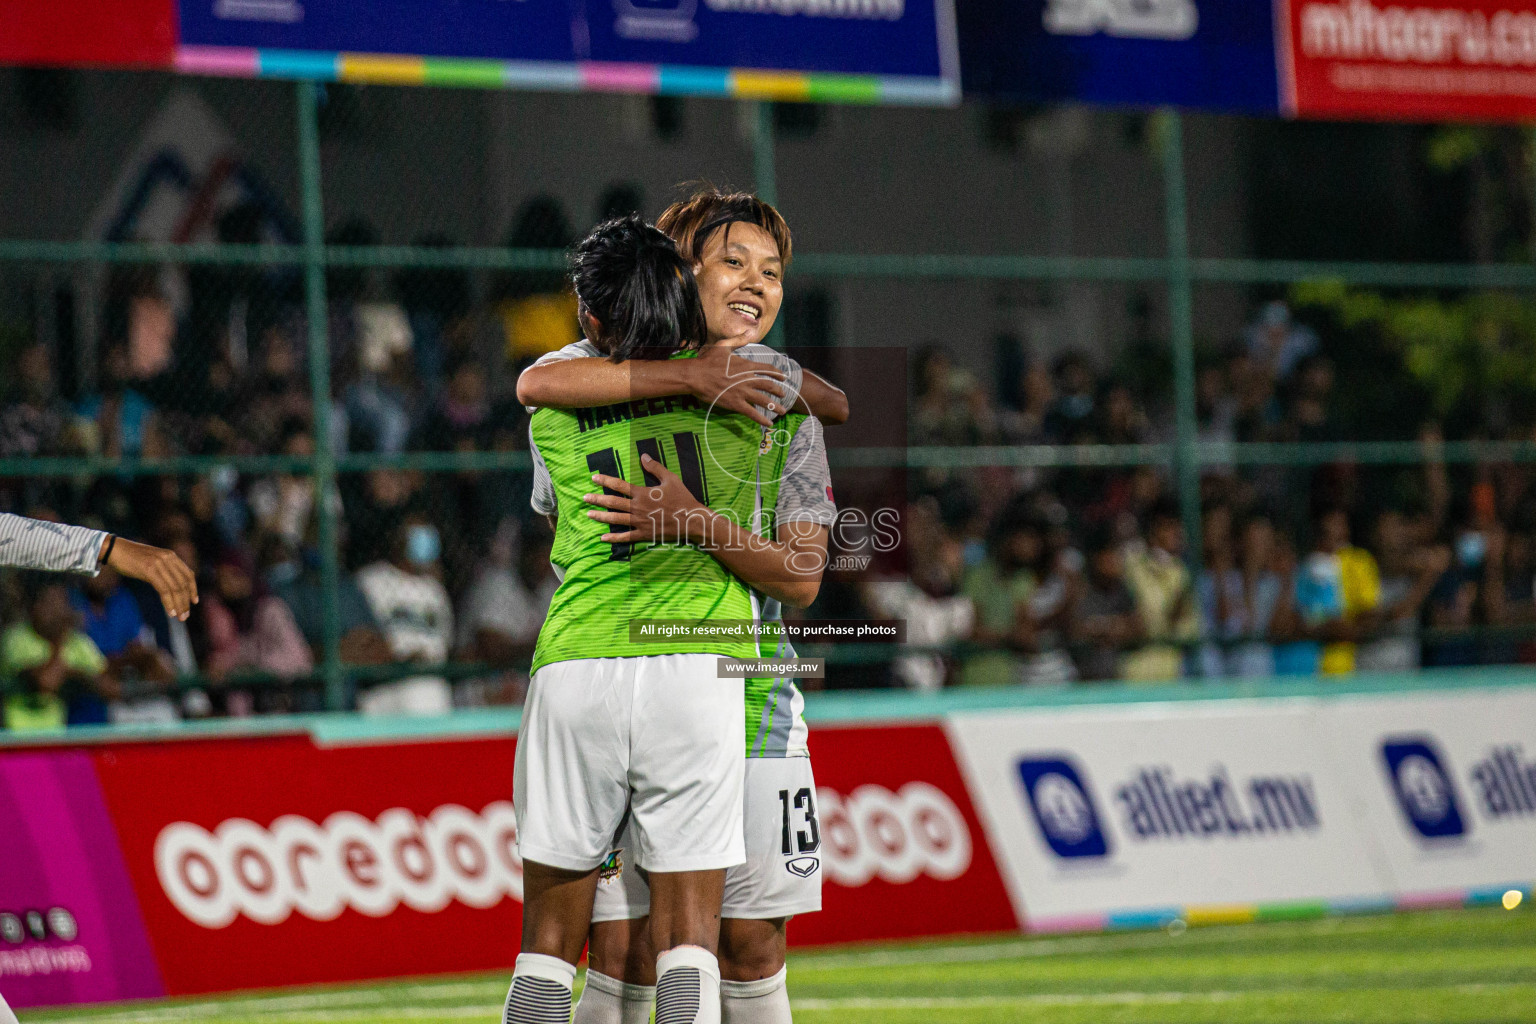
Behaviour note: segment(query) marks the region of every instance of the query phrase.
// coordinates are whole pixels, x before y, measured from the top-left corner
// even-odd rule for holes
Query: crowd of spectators
[[[427,713],[521,699],[529,654],[554,586],[547,525],[528,510],[529,473],[515,470],[425,472],[377,465],[342,471],[332,492],[320,495],[310,465],[323,421],[335,455],[526,450],[526,416],[513,395],[516,372],[535,357],[578,339],[575,306],[560,271],[505,272],[475,281],[461,270],[332,268],[327,274],[330,404],[316,416],[302,288],[292,268],[119,268],[102,283],[102,344],[86,385],[67,395],[56,371],[60,353],[41,344],[22,347],[0,397],[0,459],[99,457],[104,469],[84,477],[0,477],[0,510],[104,528],[175,550],[200,579],[202,598],[187,623],[167,619],[151,592],[109,570],[84,582],[6,575],[0,588],[0,668],[7,726],[35,724],[39,692],[65,694],[69,722],[147,721],[320,709],[327,627],[337,629],[349,703],[372,713]],[[517,216],[507,244],[561,250],[575,238],[560,204],[536,197]],[[260,211],[236,206],[218,220],[222,242],[259,242]],[[204,456],[199,473],[134,473],[134,462]],[[321,519],[333,522],[339,562],[334,600],[328,600]],[[349,219],[329,234],[333,244],[367,246],[379,241],[367,223]],[[253,456],[287,457],[272,473],[241,473],[217,460]],[[617,187],[598,213],[638,200]]]
[[[306,470],[323,421],[337,455],[525,450],[527,417],[512,395],[519,368],[576,338],[575,308],[558,270],[471,276],[453,269],[330,268],[327,365],[310,366],[302,291],[291,269],[206,266],[185,271],[121,269],[103,282],[102,344],[86,387],[66,396],[57,379],[58,353],[41,344],[19,349],[0,407],[0,458],[101,457],[103,470],[83,476],[0,476],[0,509],[105,528],[173,549],[198,573],[203,598],[186,624],[166,618],[152,594],[109,570],[85,581],[3,577],[0,664],[7,727],[38,725],[33,694],[63,694],[70,722],[136,721],[313,710],[323,707],[326,636],[336,630],[348,703],[368,713],[430,713],[521,699],[533,643],[554,586],[547,525],[529,512],[527,471],[348,468],[324,495]],[[908,649],[831,670],[830,686],[996,686],[1316,674],[1536,659],[1536,560],[1536,483],[1524,465],[1446,466],[1435,427],[1424,428],[1421,464],[1407,467],[1204,465],[1200,557],[1193,558],[1166,464],[1063,468],[915,469],[909,474],[901,571],[859,580],[833,573],[808,616],[903,619]],[[1084,352],[1037,360],[1005,337],[989,384],[934,346],[913,352],[910,442],[918,446],[1139,445],[1172,440],[1172,406],[1132,373]],[[1330,440],[1339,436],[1334,370],[1319,336],[1272,302],[1238,343],[1197,370],[1198,437],[1205,442]],[[533,199],[518,216],[508,244],[560,249],[574,234],[554,200]],[[213,457],[193,474],[134,473],[133,463],[187,455]],[[223,241],[258,241],[253,212],[236,207],[218,225]],[[286,456],[267,474],[206,467],[239,456]],[[331,233],[336,244],[376,243],[368,224],[348,220]],[[321,521],[335,526],[336,589],[328,589]],[[331,401],[320,418],[311,398],[319,370],[329,375]],[[599,213],[631,207],[638,199],[618,188]]]
[[[1194,559],[1167,467],[915,470],[905,536],[908,571],[899,578],[834,586],[842,614],[904,619],[910,653],[847,682],[915,688],[1322,675],[1536,661],[1536,475],[1523,463],[1447,465],[1440,428],[1420,425],[1416,466],[1363,467],[1349,462],[1268,466],[1205,464],[1201,475],[1200,550]],[[1128,375],[1098,370],[1084,353],[1032,361],[1010,350],[1001,339],[996,392],[937,347],[921,351],[914,362],[913,443],[927,445],[1142,444],[1171,442],[1174,435],[1172,404],[1139,390]],[[1263,307],[1242,340],[1198,370],[1198,438],[1217,445],[1234,441],[1341,441],[1333,366],[1315,332],[1294,322],[1289,308],[1277,301]]]

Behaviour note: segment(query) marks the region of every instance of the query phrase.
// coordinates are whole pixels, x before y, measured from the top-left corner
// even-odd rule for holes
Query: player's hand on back
[[[716,408],[745,415],[764,426],[771,426],[772,416],[784,412],[785,374],[770,364],[749,359],[737,354],[736,350],[748,342],[742,340],[722,342],[704,349],[690,361],[686,372],[691,392],[703,402]]]
[[[584,501],[598,507],[587,512],[588,517],[613,527],[601,540],[611,543],[680,542],[697,540],[712,514],[689,490],[681,478],[647,455],[642,455],[642,468],[657,484],[634,485],[623,479],[602,474],[593,474],[593,482],[604,488],[604,492],[584,494]]]

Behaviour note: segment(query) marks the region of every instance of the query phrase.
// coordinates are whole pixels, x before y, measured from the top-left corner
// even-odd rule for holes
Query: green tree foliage
[[[1507,292],[1480,291],[1449,297],[1418,294],[1397,295],[1368,288],[1352,288],[1337,280],[1295,284],[1290,299],[1299,308],[1327,311],[1344,330],[1372,335],[1387,349],[1400,357],[1402,369],[1426,391],[1436,416],[1445,417],[1471,403],[1528,406],[1536,396],[1536,300]]]

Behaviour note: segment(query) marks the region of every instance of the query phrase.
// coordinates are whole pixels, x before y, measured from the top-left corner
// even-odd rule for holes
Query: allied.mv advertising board
[[[949,721],[950,734],[1009,883],[1016,911],[1030,930],[1066,930],[1180,915],[1189,904],[1249,905],[1318,900],[1377,900],[1383,896],[1381,877],[1372,867],[1366,837],[1307,703],[1194,702],[1078,711],[958,715]]]
[[[1536,870],[1536,695],[1522,689],[1454,695],[1407,695],[1339,699],[1320,723],[1339,759],[1341,773],[1354,784],[1359,818],[1374,840],[1394,890],[1408,901],[1442,901],[1447,893],[1484,890],[1495,893],[1527,884]]]

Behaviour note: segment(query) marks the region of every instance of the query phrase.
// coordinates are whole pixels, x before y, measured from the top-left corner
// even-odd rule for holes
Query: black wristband
[[[114,549],[117,538],[115,534],[109,534],[107,540],[105,550],[98,560],[98,570],[101,566],[108,565],[111,556]]]

